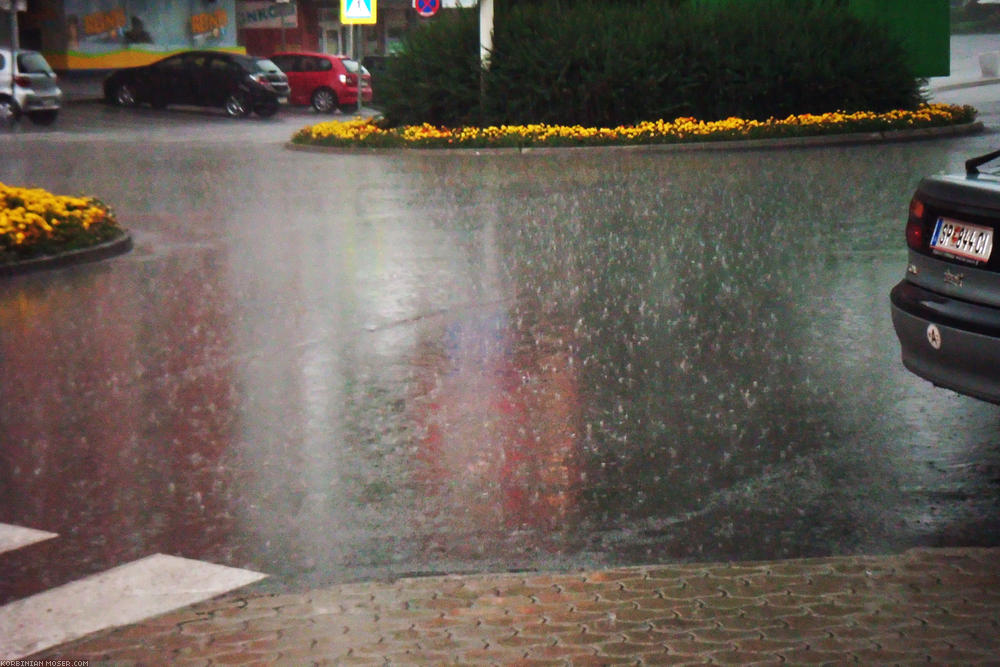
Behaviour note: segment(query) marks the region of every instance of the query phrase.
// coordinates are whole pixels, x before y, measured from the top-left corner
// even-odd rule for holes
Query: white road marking
[[[204,600],[257,581],[268,576],[255,572],[161,554],[156,554],[0,607],[0,660],[18,659],[106,628],[126,625]]]
[[[57,537],[57,534],[29,528],[7,524],[0,523],[0,553],[21,548],[25,546]]]

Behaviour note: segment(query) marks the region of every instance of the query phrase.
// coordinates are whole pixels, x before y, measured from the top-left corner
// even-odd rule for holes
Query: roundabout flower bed
[[[92,197],[76,197],[55,195],[43,189],[8,186],[0,181],[0,267],[18,264],[102,245],[128,236],[119,226],[109,206]]]
[[[612,128],[595,128],[541,124],[450,128],[428,125],[385,128],[379,119],[355,119],[347,121],[328,121],[302,128],[292,138],[293,144],[344,147],[352,146],[386,148],[506,148],[669,144],[673,143],[783,138],[866,132],[879,132],[960,125],[974,122],[977,110],[969,106],[925,104],[914,110],[899,110],[882,113],[868,112],[793,115],[783,119],[770,118],[762,121],[733,118],[717,121],[703,121],[692,118],[678,118],[672,121],[659,120]]]

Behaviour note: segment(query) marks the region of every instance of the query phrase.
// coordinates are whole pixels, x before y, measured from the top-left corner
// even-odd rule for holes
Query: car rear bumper
[[[56,110],[60,109],[62,98],[62,92],[56,92],[49,94],[36,94],[34,93],[26,95],[22,106],[23,110],[27,112],[45,110]]]
[[[358,99],[357,94],[357,88],[344,88],[338,94],[338,100],[341,105],[346,105],[357,104]],[[362,102],[367,103],[371,102],[373,98],[372,90],[371,88],[362,90]]]
[[[970,303],[943,296],[912,284],[904,280],[893,288],[890,295],[892,321],[901,346],[903,364],[911,372],[937,385],[993,403],[1000,403],[1000,309]]]

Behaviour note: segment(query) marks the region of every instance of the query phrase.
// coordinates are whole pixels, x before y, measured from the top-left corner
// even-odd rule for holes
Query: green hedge
[[[879,26],[867,25],[851,15],[840,0],[768,0],[724,6],[714,3],[638,0],[627,3],[598,2],[594,0],[545,0],[532,4],[521,2],[496,12],[491,69],[481,78],[478,63],[478,10],[452,11],[407,36],[400,57],[394,58],[379,87],[389,125],[429,122],[438,125],[536,123],[608,126],[683,115],[711,121],[733,116],[752,119],[834,111],[912,109],[920,102],[919,81],[909,71],[902,48]]]
[[[480,95],[480,62],[478,10],[458,10],[448,12],[408,33],[404,39],[402,53],[387,60],[385,69],[374,83],[384,116],[392,122],[399,124],[419,124],[425,122],[437,125],[458,124],[474,124],[480,121],[479,103]]]

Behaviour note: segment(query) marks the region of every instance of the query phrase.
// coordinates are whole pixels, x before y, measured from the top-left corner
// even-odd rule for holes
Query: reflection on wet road
[[[292,153],[262,139],[243,142],[199,142],[196,130],[153,151],[125,150],[116,140],[60,143],[45,137],[5,144],[0,181],[93,194],[110,203],[137,240],[134,252],[101,264],[9,279],[0,284],[0,521],[60,533],[60,537],[5,556],[0,602],[156,551],[271,573],[264,586],[287,588],[400,573],[552,568],[684,560],[757,559],[899,550],[913,545],[1000,544],[1000,415],[996,408],[934,388],[901,369],[886,296],[903,271],[902,215],[919,175],[952,168],[990,142],[985,137],[908,145],[724,154],[649,154],[591,150],[553,155],[323,155]]]

